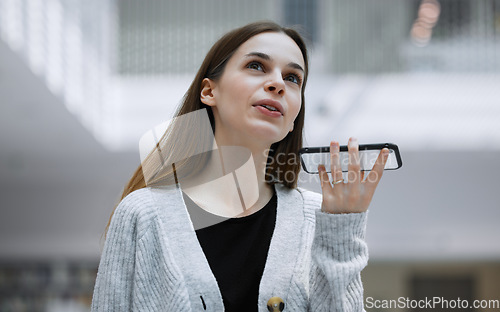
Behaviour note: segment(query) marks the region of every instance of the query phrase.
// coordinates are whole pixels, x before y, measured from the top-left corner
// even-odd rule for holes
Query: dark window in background
[[[446,38],[469,34],[470,30],[471,20],[471,5],[473,5],[472,1],[468,0],[440,0],[441,9],[439,19],[437,24],[435,27],[433,36],[437,38]]]
[[[413,309],[413,311],[424,312],[450,312],[459,310],[464,312],[471,311],[476,311],[472,308],[451,308],[451,301],[457,301],[458,299],[467,301],[469,305],[472,305],[474,300],[474,280],[471,276],[459,277],[448,276],[444,277],[428,277],[416,276],[411,279],[411,295],[410,299],[415,300],[432,300],[435,296],[450,301],[448,308],[444,305],[437,305],[432,308],[419,308]]]
[[[463,35],[469,32],[471,21],[471,5],[473,5],[472,1],[468,0],[438,0],[440,7],[440,15],[437,23],[433,28],[433,37],[435,38],[446,39],[451,37]],[[425,1],[419,0],[413,0],[414,17],[418,17],[418,10],[420,6]]]
[[[471,37],[484,36],[486,32],[488,34],[500,35],[500,0],[471,1],[469,0],[438,0],[441,9],[439,19],[433,30],[433,38],[446,39],[462,36]],[[424,1],[420,0],[413,0],[412,8],[414,17],[418,17],[418,10],[420,6]],[[484,15],[492,14],[492,19]]]
[[[317,0],[310,0],[306,1],[302,0],[283,0],[284,10],[284,25],[289,26],[299,25],[302,29],[301,33],[309,42],[314,43],[318,40],[318,27],[317,21],[318,17],[317,10]]]
[[[493,6],[494,18],[494,31],[496,36],[500,36],[500,0],[494,0]]]

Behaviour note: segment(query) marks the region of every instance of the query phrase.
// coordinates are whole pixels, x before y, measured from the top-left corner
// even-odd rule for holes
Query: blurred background
[[[155,126],[170,119],[208,49],[226,31],[253,21],[272,20],[284,25],[298,25],[309,42],[311,67],[306,96],[305,146],[322,146],[335,139],[346,145],[349,136],[356,136],[360,143],[398,143],[404,164],[398,171],[386,171],[371,205],[367,237],[371,261],[362,274],[366,297],[382,300],[433,298],[500,300],[500,207],[498,196],[500,160],[500,0],[256,0],[252,1],[232,0],[0,0],[0,311],[89,311],[105,226],[125,184],[140,163],[138,144],[141,135]],[[316,177],[301,173],[301,186],[320,191]],[[402,311],[411,309],[381,308],[369,311]]]

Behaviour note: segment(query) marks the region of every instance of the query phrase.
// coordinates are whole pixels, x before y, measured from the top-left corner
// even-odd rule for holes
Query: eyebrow
[[[246,53],[245,57],[250,57],[255,56],[263,59],[268,61],[272,61],[273,59],[267,54],[260,52],[251,52],[247,54]],[[287,64],[287,66],[295,69],[300,70],[303,72],[305,72],[303,68],[298,64],[294,62],[291,62]]]

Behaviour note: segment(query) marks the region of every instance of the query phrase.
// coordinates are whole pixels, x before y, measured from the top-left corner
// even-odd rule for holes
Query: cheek
[[[301,100],[301,95],[299,95],[297,99],[297,97],[294,97],[293,101],[291,103],[291,107],[293,107],[293,110],[294,116],[293,120],[295,120],[300,110],[302,105]]]
[[[292,123],[293,125],[295,121],[296,120],[298,115],[300,111],[301,106],[301,102],[299,101],[296,103],[294,103],[293,108],[293,110],[290,110],[290,114],[291,113],[289,116],[290,118],[287,123],[289,127],[292,127]],[[291,106],[290,108],[292,108]]]
[[[233,79],[226,79],[225,84],[221,84],[219,91],[219,99],[224,102],[225,105],[229,105],[234,107],[234,105],[231,105],[241,100],[245,95],[248,90],[248,86],[243,83],[242,80],[237,78],[238,77],[233,77]]]

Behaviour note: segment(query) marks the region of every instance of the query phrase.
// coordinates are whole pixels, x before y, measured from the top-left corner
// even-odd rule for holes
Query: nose
[[[266,91],[275,93],[279,95],[283,96],[285,92],[285,84],[281,75],[282,74],[277,72],[270,75],[270,79],[266,82],[265,87]]]

